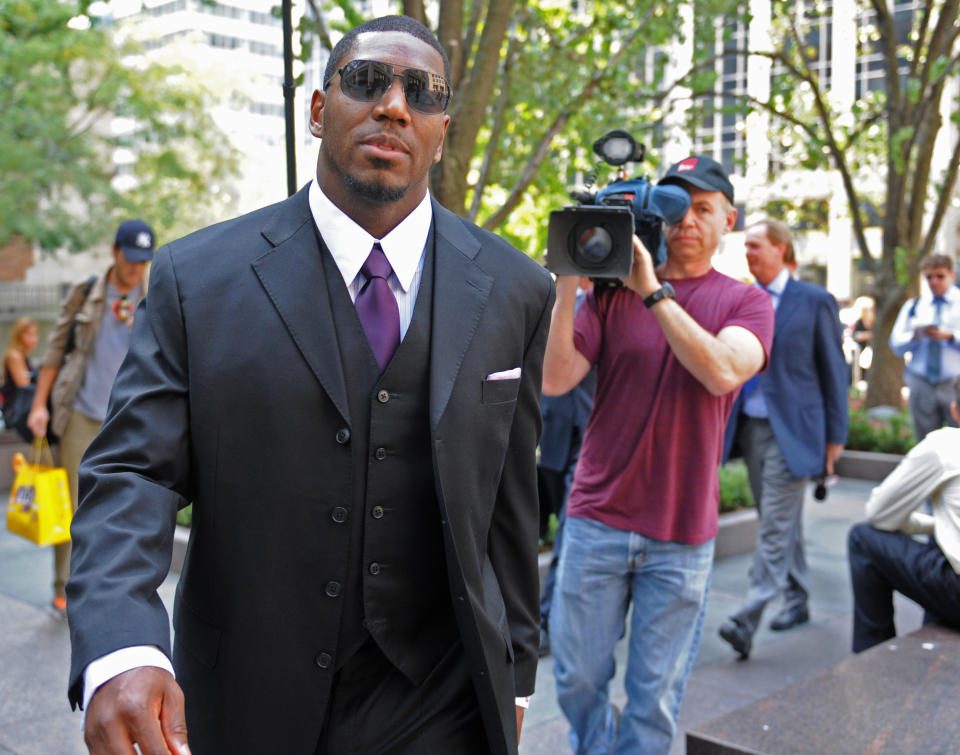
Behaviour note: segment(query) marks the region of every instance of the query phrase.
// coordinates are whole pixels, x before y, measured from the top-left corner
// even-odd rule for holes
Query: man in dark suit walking
[[[790,231],[784,223],[768,218],[749,227],[746,234],[747,263],[759,286],[770,294],[775,313],[774,342],[767,370],[745,384],[735,405],[726,431],[725,458],[736,452],[743,454],[761,521],[745,605],[720,627],[719,634],[745,659],[749,657],[753,636],[766,604],[782,591],[785,605],[771,623],[773,630],[785,630],[809,620],[807,579],[802,527],[802,510],[806,478],[832,472],[847,437],[847,370],[843,355],[836,301],[825,289],[792,278],[788,270],[795,257]]]
[[[85,739],[92,752],[186,752],[186,740],[201,753],[516,753],[522,710],[516,705],[533,691],[538,645],[537,505],[535,451],[540,425],[538,398],[553,289],[548,273],[506,243],[440,207],[427,193],[427,171],[441,156],[449,95],[449,61],[433,34],[409,18],[394,15],[355,28],[333,49],[322,90],[313,94],[310,130],[321,142],[316,180],[284,202],[176,241],[157,252],[146,308],[137,317],[131,350],[114,387],[108,418],[81,466],[81,502],[74,524],[73,576],[67,590],[73,652],[69,695],[74,705],[87,700]],[[192,501],[194,524],[174,608],[175,643],[171,652],[167,617],[155,590],[169,570],[175,511]]]

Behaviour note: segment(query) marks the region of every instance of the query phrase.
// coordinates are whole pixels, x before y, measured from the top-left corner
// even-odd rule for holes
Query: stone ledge
[[[835,465],[835,473],[842,477],[847,477],[877,481],[882,481],[897,465],[903,457],[898,454],[845,450]]]

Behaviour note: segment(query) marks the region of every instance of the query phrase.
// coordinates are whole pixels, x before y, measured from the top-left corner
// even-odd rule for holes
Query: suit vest
[[[342,278],[325,246],[323,256],[343,368],[351,417],[352,499],[349,506],[350,546],[336,664],[339,669],[371,635],[388,660],[412,682],[419,686],[458,637],[450,596],[439,509],[435,489],[429,419],[429,376],[433,286],[434,235],[432,229],[426,245],[423,273],[410,326],[385,371],[380,372]]]

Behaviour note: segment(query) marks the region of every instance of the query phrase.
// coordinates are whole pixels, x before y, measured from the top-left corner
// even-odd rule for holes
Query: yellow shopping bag
[[[53,459],[45,438],[34,440],[32,463],[22,463],[17,471],[8,502],[6,522],[8,530],[39,545],[50,545],[70,541],[69,531],[73,513],[68,482],[65,469],[52,466]],[[40,464],[43,449],[52,462],[50,466]]]

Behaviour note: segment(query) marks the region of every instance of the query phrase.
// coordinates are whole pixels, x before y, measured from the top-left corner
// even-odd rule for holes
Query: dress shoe
[[[540,633],[540,642],[538,650],[538,657],[543,658],[549,656],[551,652],[550,638],[548,630],[544,628],[541,628]]]
[[[775,631],[781,631],[786,630],[798,625],[809,622],[809,611],[805,604],[782,609],[773,619],[770,624],[770,628]]]
[[[749,656],[752,645],[752,634],[742,625],[737,622],[733,619],[728,619],[719,629],[719,635],[738,653],[741,660],[746,660]]]

